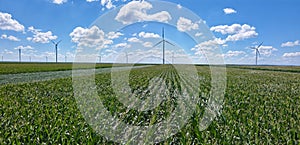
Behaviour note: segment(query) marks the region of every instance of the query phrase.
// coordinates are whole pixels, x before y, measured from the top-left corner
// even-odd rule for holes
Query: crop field
[[[71,70],[73,64],[71,63],[28,63],[17,63],[11,62],[13,63],[0,63],[0,74],[11,74],[24,73],[39,72],[56,71],[60,71]],[[108,63],[109,64],[95,64],[95,68],[103,68],[110,67],[113,65]]]
[[[223,106],[219,114],[205,131],[200,131],[199,126],[199,120],[202,116],[205,108],[208,97],[202,94],[209,94],[211,87],[211,74],[209,66],[196,66],[200,80],[200,86],[199,101],[192,116],[180,131],[159,144],[300,144],[300,136],[299,132],[300,128],[300,77],[299,68],[287,67],[273,68],[269,66],[267,71],[253,67],[247,69],[236,66],[227,68],[227,84]],[[8,84],[0,85],[0,144],[117,144],[98,133],[88,124],[78,108],[74,94],[71,77],[45,81]],[[159,94],[161,88],[168,90],[170,93],[166,95],[157,95],[157,97],[164,97],[163,102],[157,107],[152,110],[141,112],[133,109],[129,109],[118,100],[118,97],[112,89],[111,72],[104,72],[95,75],[95,82],[97,87],[98,97],[102,100],[103,104],[112,115],[116,116],[125,123],[138,126],[145,126],[157,123],[167,119],[172,111],[177,106],[176,90],[180,90],[178,83],[179,76],[171,65],[156,65],[147,67],[132,69],[129,76],[129,86],[136,96],[145,99],[145,91],[148,87],[152,87]],[[165,83],[165,85],[151,86],[150,80],[156,77],[165,78],[162,80],[158,79],[157,84]],[[11,69],[13,72],[6,72],[1,74],[21,72],[13,68],[17,66],[20,71],[21,67],[14,64]],[[44,71],[44,68],[33,70],[29,66],[27,72]],[[47,69],[47,71],[54,70],[55,64]],[[287,71],[272,71],[272,69],[281,70],[289,70]],[[65,68],[70,68],[69,64],[61,67]],[[0,63],[1,71],[4,66]],[[192,85],[187,81],[187,85]]]

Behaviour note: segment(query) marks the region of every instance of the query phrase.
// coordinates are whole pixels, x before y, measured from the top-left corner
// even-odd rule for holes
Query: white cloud
[[[59,4],[57,5],[65,3],[68,1],[66,0],[53,0],[54,5],[55,4]]]
[[[141,32],[137,35],[139,35],[139,37],[146,38],[160,38],[160,36],[158,34],[152,33]]]
[[[53,40],[57,39],[57,36],[53,35],[51,31],[43,32],[42,33],[40,29],[36,29],[32,26],[28,28],[28,31],[33,33],[34,34],[33,37],[27,37],[27,40],[30,41],[37,43],[48,43],[51,41],[49,40]]]
[[[4,50],[4,54],[13,54],[13,51],[12,51],[5,49]]]
[[[116,20],[123,23],[124,24],[131,24],[137,22],[146,21],[150,21],[167,22],[172,19],[170,14],[166,11],[163,11],[152,14],[149,14],[146,12],[154,7],[149,3],[145,1],[132,1],[130,2],[121,8],[115,19]]]
[[[195,51],[196,56],[197,55],[208,54],[213,54],[214,52],[214,51],[218,50],[219,46],[225,44],[226,42],[226,41],[219,38],[215,38],[215,39],[202,42],[203,43],[198,44],[193,48],[190,50]]]
[[[224,57],[234,57],[246,54],[244,51],[230,51],[232,50],[228,51],[225,55],[224,53]]]
[[[144,42],[143,45],[144,47],[151,48],[153,45],[153,43],[149,42]]]
[[[278,50],[272,46],[261,46],[259,49],[260,54],[266,56],[271,56],[275,50],[276,51]],[[255,55],[255,50],[253,52]]]
[[[101,5],[107,7],[105,8],[110,9],[114,7],[116,6],[114,4],[113,6],[112,0],[101,0]],[[89,1],[96,1],[94,0],[86,0]]]
[[[130,44],[126,43],[118,43],[120,44],[116,44],[115,47],[118,48],[130,48],[132,46]]]
[[[283,57],[300,57],[300,52],[295,52],[293,53],[284,53]]]
[[[177,4],[177,8],[180,9],[182,9],[182,6],[179,4]]]
[[[199,37],[203,35],[203,33],[198,32],[194,35],[197,37]]]
[[[178,30],[183,32],[188,31],[195,30],[199,28],[199,26],[195,21],[195,23],[188,19],[183,17],[180,17],[178,21],[177,22],[177,28]]]
[[[79,47],[86,47],[100,49],[108,47],[106,46],[113,43],[113,41],[109,39],[105,38],[105,33],[100,29],[96,26],[91,26],[93,27],[89,28],[76,27],[69,35],[71,38],[72,42],[77,43]]]
[[[13,19],[11,14],[5,13],[0,12],[0,29],[3,30],[11,30],[20,32],[24,32],[25,28],[22,24],[20,24],[17,20]]]
[[[19,41],[21,40],[17,38],[17,37],[9,35],[11,36],[9,36],[5,34],[3,34],[2,36],[1,34],[1,39],[5,39],[13,41]]]
[[[31,46],[27,45],[28,46],[21,46],[23,45],[19,46],[13,49],[19,50],[17,49],[26,50],[31,50],[35,49]]]
[[[234,24],[230,26],[226,25],[222,25],[216,26],[210,28],[211,31],[218,32],[224,35],[231,34],[233,35],[229,35],[226,39],[226,41],[237,41],[246,39],[251,38],[258,36],[258,34],[255,30],[257,29],[254,27],[246,24],[242,25],[238,24]]]
[[[119,32],[109,32],[107,35],[108,39],[115,39],[120,38],[118,37],[125,35]]]
[[[129,42],[139,43],[142,42],[142,41],[135,37],[132,37],[127,40]]]
[[[223,9],[223,10],[225,14],[230,14],[237,13],[237,11],[231,8],[227,8]]]
[[[85,0],[88,2],[93,2],[98,1],[100,0]]]
[[[299,46],[300,44],[299,40],[297,40],[293,42],[289,42],[283,43],[282,42],[281,47],[290,47]]]

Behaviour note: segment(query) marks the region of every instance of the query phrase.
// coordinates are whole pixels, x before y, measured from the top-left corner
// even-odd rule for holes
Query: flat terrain
[[[198,74],[201,79],[199,98],[201,98],[192,117],[180,132],[169,138],[160,144],[300,144],[300,138],[299,132],[300,128],[300,78],[299,67],[284,67],[270,66],[266,67],[256,66],[247,67],[243,66],[231,66],[227,67],[227,85],[224,103],[222,110],[219,115],[205,131],[199,131],[199,120],[202,116],[211,88],[210,80],[211,80],[209,67],[205,66],[197,66]],[[74,94],[71,77],[65,77],[46,81],[34,82],[29,82],[18,84],[6,84],[0,85],[0,121],[1,125],[0,134],[0,144],[16,144],[20,143],[29,144],[61,144],[115,144],[95,132],[87,123],[78,108]],[[178,88],[178,76],[172,66],[168,65],[159,65],[131,70],[129,77],[129,84],[133,92],[141,95],[148,86],[151,78],[159,76],[163,77],[168,85],[165,89],[170,90],[171,94],[161,97],[168,97],[160,106],[145,112],[129,109],[118,101],[118,97],[114,92],[111,85],[111,73],[107,72],[96,74],[95,81],[97,88],[98,95],[109,112],[125,122],[134,125],[147,125],[157,123],[167,118],[173,107],[176,107],[176,99],[174,89]],[[31,67],[19,66],[16,68],[10,66],[14,72],[34,72]],[[48,67],[48,71],[56,69]],[[35,71],[45,70],[43,69],[38,69],[38,66]],[[22,67],[29,70],[22,71]],[[4,74],[9,73],[6,70]]]
[[[56,71],[60,71],[71,70],[73,65],[73,63],[15,63],[11,62],[13,63],[0,63],[0,74],[13,74],[22,73],[41,72]],[[110,67],[113,65],[111,64],[95,64],[95,68],[105,68]]]

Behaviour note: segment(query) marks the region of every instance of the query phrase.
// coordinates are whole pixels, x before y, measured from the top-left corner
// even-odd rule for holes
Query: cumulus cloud
[[[18,49],[25,50],[31,50],[35,49],[31,46],[27,45],[28,46],[21,46],[23,45],[19,46],[13,49],[20,50]]]
[[[300,45],[300,41],[298,40],[297,40],[293,42],[289,42],[283,43],[282,42],[281,47],[290,47],[299,46]]]
[[[105,37],[105,33],[100,29],[96,26],[92,26],[91,28],[87,28],[77,27],[68,35],[71,37],[71,41],[75,43],[77,43],[78,47],[83,48],[81,47],[86,47],[100,49],[108,47],[106,46],[113,43],[113,41]]]
[[[125,35],[119,32],[109,32],[107,35],[108,39],[115,39],[120,38],[118,37]]]
[[[144,47],[151,48],[153,45],[153,43],[151,42],[144,42],[143,45]]]
[[[218,49],[220,45],[222,45],[226,43],[226,41],[219,38],[216,38],[212,40],[205,41],[196,45],[195,47],[190,50],[195,51],[196,56],[197,55],[208,54],[214,54],[212,53]]]
[[[225,55],[224,53],[224,57],[234,57],[246,54],[244,51],[230,51],[232,50],[228,51]]]
[[[228,14],[233,14],[238,12],[232,8],[226,8],[222,10],[225,12],[223,13]]]
[[[141,32],[137,35],[140,37],[145,38],[159,38],[160,36],[158,34],[152,33]]]
[[[234,24],[230,26],[226,25],[222,25],[216,26],[210,28],[211,31],[218,32],[224,35],[230,34],[229,35],[226,39],[226,41],[237,41],[246,39],[251,38],[258,36],[258,34],[255,30],[257,29],[255,27],[245,24],[242,25],[238,24]]]
[[[59,5],[67,2],[67,0],[53,0],[54,5],[55,4],[58,4]]]
[[[179,4],[177,4],[177,8],[180,9],[182,9],[182,6]]]
[[[184,32],[198,29],[199,27],[199,26],[196,22],[192,22],[192,21],[186,18],[182,17],[181,16],[177,22],[177,29],[182,32]]]
[[[33,33],[34,34],[33,37],[27,37],[27,40],[30,41],[37,43],[48,43],[52,40],[58,39],[57,38],[57,36],[53,35],[51,31],[43,32],[42,33],[40,29],[36,29],[32,26],[28,28],[28,31]]]
[[[101,0],[101,5],[107,7],[105,8],[110,9],[114,7],[116,6],[114,4],[113,6],[112,0]],[[88,0],[91,1],[96,1],[94,0]]]
[[[132,1],[130,2],[121,8],[115,19],[116,20],[123,23],[124,24],[131,24],[137,22],[146,21],[150,21],[167,22],[172,19],[170,14],[166,11],[163,11],[152,14],[149,14],[146,12],[154,7],[148,2],[144,1]]]
[[[5,34],[3,34],[3,36],[2,34],[0,38],[3,39],[5,39],[13,41],[19,41],[21,40],[17,38],[17,37],[9,35],[9,36]]]
[[[17,20],[13,19],[11,14],[7,13],[0,12],[0,29],[3,30],[11,30],[20,32],[24,32],[25,28],[22,24],[20,24]]]
[[[142,42],[142,41],[135,37],[132,37],[127,40],[129,42],[138,43]]]
[[[199,37],[203,35],[203,33],[200,33],[198,32],[194,35],[197,37]]]
[[[272,46],[261,46],[259,49],[260,54],[266,56],[270,56],[274,53],[272,52],[279,50],[277,49]],[[255,53],[255,50],[252,52]]]
[[[285,53],[284,52],[283,57],[300,57],[300,52],[295,52],[291,53]]]
[[[115,47],[118,48],[130,48],[132,46],[130,44],[126,43],[118,43],[120,44],[116,44]]]

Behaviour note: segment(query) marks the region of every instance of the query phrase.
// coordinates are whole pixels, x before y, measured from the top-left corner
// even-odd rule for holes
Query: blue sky
[[[85,47],[89,39],[82,39],[83,35],[89,37],[90,30],[94,30],[98,34],[103,34],[103,40],[98,42],[106,44],[97,49],[101,56],[102,62],[124,61],[126,52],[131,62],[161,62],[160,53],[161,45],[159,45],[155,48],[151,47],[161,40],[161,27],[165,27],[166,39],[177,46],[167,45],[166,56],[169,62],[174,61],[178,63],[187,61],[181,57],[188,57],[195,63],[208,63],[205,53],[204,47],[211,43],[220,45],[221,54],[215,54],[221,56],[227,64],[255,64],[255,52],[250,48],[259,45],[259,43],[264,42],[260,49],[259,64],[280,65],[300,65],[300,19],[298,18],[300,11],[300,1],[296,0],[266,0],[262,1],[258,0],[245,0],[241,1],[235,0],[175,0],[169,1],[178,7],[163,7],[157,6],[151,0],[150,2],[144,1],[141,5],[128,0],[51,0],[32,0],[28,1],[18,0],[0,0],[0,54],[4,61],[18,61],[18,49],[22,49],[22,61],[27,61],[31,58],[32,61],[45,61],[47,56],[49,61],[55,61],[54,47],[50,40],[57,41],[62,40],[59,46],[59,61],[65,61],[65,56],[67,56],[67,61],[73,61],[78,48]],[[204,38],[199,40],[201,43],[193,41],[189,35],[210,35],[204,30],[200,30],[205,24],[216,38],[211,38],[208,44]],[[129,16],[129,12],[138,12],[132,16],[139,17],[139,13],[143,20],[150,19],[155,22],[140,23],[135,21],[129,22],[126,16]],[[127,25],[123,29],[112,31],[104,28],[92,29],[92,24],[105,27],[116,27],[117,23]],[[202,22],[192,18],[186,19],[191,12],[176,13],[182,9],[181,7],[188,9],[201,18]],[[109,19],[119,22],[110,22],[107,24],[98,18],[113,12],[116,14]],[[126,4],[130,10],[122,11],[117,7]],[[133,4],[140,5],[141,9],[136,9]],[[173,19],[176,26],[169,24]],[[147,15],[144,16],[139,10],[144,11]],[[119,19],[115,19],[117,14],[121,14]],[[181,15],[177,17],[173,15]]]

